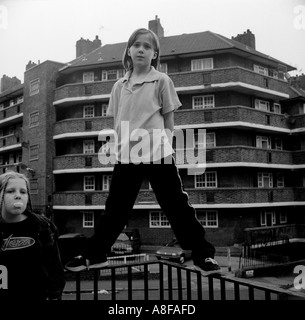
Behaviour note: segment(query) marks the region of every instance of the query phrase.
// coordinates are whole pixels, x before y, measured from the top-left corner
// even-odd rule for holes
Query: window
[[[30,181],[30,193],[33,194],[38,194],[38,181],[37,179],[33,179],[31,180]]]
[[[203,137],[203,141],[201,141],[197,140],[199,139],[198,133],[195,133],[194,136],[194,142],[195,148],[209,148],[214,147],[216,146],[216,142],[215,133],[205,133]],[[202,140],[202,138],[200,139]]]
[[[205,58],[203,59],[196,59],[191,61],[191,69],[192,71],[205,70],[209,70],[213,69],[213,58]]]
[[[217,228],[218,226],[218,212],[215,210],[196,210],[196,214],[197,218],[201,224],[205,227]]]
[[[214,99],[214,95],[206,95],[204,96],[194,96],[192,99],[192,103],[193,109],[199,109],[210,108],[214,108],[215,106]]]
[[[287,213],[285,212],[280,212],[279,216],[279,220],[281,220],[278,222],[282,223],[280,224],[287,223]]]
[[[83,75],[83,83],[94,82],[94,72],[84,72]]]
[[[94,213],[90,211],[84,211],[83,213],[82,211],[83,217],[83,227],[86,228],[93,228],[94,226]]]
[[[83,111],[83,117],[86,118],[90,118],[94,117],[95,113],[94,115],[94,105],[86,105],[88,106],[84,106]]]
[[[102,104],[102,114],[100,115],[105,116],[107,115],[108,104]]]
[[[203,174],[199,175],[195,175],[195,188],[216,188],[217,186],[217,173],[212,171],[208,171]]]
[[[30,127],[35,127],[39,125],[39,112],[34,112],[30,114],[29,117],[29,127],[32,128]]]
[[[274,211],[262,211],[260,214],[260,220],[261,226],[272,226],[276,224],[276,215]]]
[[[9,154],[9,164],[14,164],[15,162],[15,155],[13,154]]]
[[[284,175],[280,173],[277,173],[277,177],[276,175],[277,181],[276,179],[277,183],[277,187],[282,188],[284,187]]]
[[[95,151],[95,145],[94,140],[84,140],[83,143],[83,153],[86,154],[93,154]]]
[[[277,79],[278,77],[278,71],[277,71],[273,69],[269,69],[269,76]]]
[[[214,132],[210,133],[206,133],[206,148],[216,147],[216,136]]]
[[[106,81],[115,80],[119,79],[123,77],[125,73],[125,71],[124,69],[120,69],[118,70],[112,70],[102,71],[102,81]]]
[[[269,112],[270,110],[270,103],[267,101],[256,99],[255,100],[255,108],[262,111],[266,111]]]
[[[277,114],[281,114],[281,105],[277,103],[274,103],[273,106],[272,106],[270,111],[275,113]]]
[[[280,138],[275,138],[275,149],[278,150],[283,150],[283,148],[282,139]]]
[[[160,63],[159,70],[159,71],[167,74],[168,72],[168,67],[167,63]]]
[[[37,160],[38,160],[39,156],[39,145],[32,145],[31,147],[30,145],[29,154],[29,159],[30,161]]]
[[[258,175],[258,187],[263,188],[272,188],[273,186],[273,178],[272,173],[259,172]]]
[[[151,211],[149,214],[149,218],[150,228],[170,228],[170,224],[167,218],[163,212],[161,211]]]
[[[39,93],[40,79],[37,79],[30,81],[29,95],[31,96]]]
[[[108,191],[110,187],[112,176],[113,175],[104,175],[103,178],[103,189],[104,191]]]
[[[256,139],[256,147],[259,148],[267,149],[271,149],[271,138],[266,136],[257,136]]]
[[[263,67],[258,65],[254,65],[254,71],[257,73],[264,75],[268,75],[268,68]]]
[[[84,190],[86,191],[95,190],[95,177],[93,176],[85,176],[84,179]]]

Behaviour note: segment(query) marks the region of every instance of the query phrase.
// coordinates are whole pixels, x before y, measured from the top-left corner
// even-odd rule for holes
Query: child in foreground
[[[152,31],[145,29],[137,29],[129,39],[123,57],[123,64],[127,72],[125,76],[114,84],[109,102],[108,115],[114,117],[114,128],[118,137],[116,149],[116,163],[114,167],[109,194],[105,206],[105,211],[101,217],[93,236],[88,239],[82,255],[76,257],[66,265],[67,269],[73,271],[105,267],[108,263],[106,255],[122,230],[127,223],[129,215],[133,207],[144,178],[148,179],[162,210],[167,217],[178,241],[182,248],[192,250],[192,256],[195,268],[200,270],[203,274],[220,273],[220,267],[214,259],[215,247],[205,239],[205,230],[197,219],[195,210],[189,203],[187,194],[183,189],[182,182],[172,155],[172,133],[174,129],[174,111],[181,106],[180,102],[172,81],[166,74],[157,71],[160,57],[159,39]],[[142,137],[142,143],[147,140],[147,145],[137,156],[132,149],[136,143],[133,134],[146,132],[147,136]],[[156,137],[157,133],[161,134],[166,131],[166,135]],[[129,130],[126,135],[126,126]]]
[[[25,300],[60,300],[65,283],[64,275],[64,271],[62,266],[57,243],[58,232],[56,227],[50,220],[45,217],[32,212],[29,189],[29,182],[25,175],[15,172],[8,172],[0,175],[0,208],[1,212],[0,219],[0,265],[5,266],[7,270],[7,290],[0,290],[8,298],[22,301]]]

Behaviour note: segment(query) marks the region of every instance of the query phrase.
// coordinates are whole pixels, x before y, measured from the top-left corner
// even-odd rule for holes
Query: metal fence
[[[298,299],[305,299],[304,294],[270,286],[263,283],[255,283],[247,279],[236,278],[231,275],[211,275],[203,278],[200,272],[182,265],[166,261],[161,260],[159,261],[145,261],[140,263],[129,263],[123,267],[126,268],[126,276],[123,280],[119,277],[122,266],[113,264],[104,269],[110,274],[109,279],[104,280],[100,278],[101,270],[86,271],[74,273],[74,278],[75,290],[68,295],[64,295],[64,299],[88,300],[143,300],[145,301],[152,300],[259,300]],[[134,272],[134,268],[142,270],[142,276],[137,278]],[[91,275],[90,280],[83,280],[87,278],[89,272]],[[90,282],[90,288],[84,286]],[[124,291],[120,286],[124,283]],[[154,269],[154,273],[150,272],[149,269]],[[102,290],[101,287],[106,288]]]

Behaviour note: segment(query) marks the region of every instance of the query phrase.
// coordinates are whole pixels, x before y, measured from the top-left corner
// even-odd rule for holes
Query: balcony
[[[253,94],[259,92],[262,97],[284,97],[289,98],[289,91],[287,82],[282,80],[277,79],[259,74],[251,70],[240,67],[230,67],[228,68],[224,68],[205,71],[188,72],[169,74],[178,92],[196,91],[197,89],[204,90],[225,90],[232,89],[250,94]]]
[[[111,90],[113,85],[114,85],[115,81],[107,81],[103,82],[99,81],[97,82],[87,83],[83,83],[67,84],[58,88],[55,90],[54,105],[68,105],[77,101],[84,101],[86,102],[91,101],[102,100],[101,101],[109,99]]]
[[[22,146],[20,140],[20,138],[15,136],[16,135],[10,135],[0,138],[0,152],[8,150],[13,150],[20,149]]]
[[[226,163],[231,167],[236,164],[237,167],[241,165],[243,166],[255,166],[269,168],[282,166],[285,168],[294,164],[293,159],[295,159],[298,163],[305,163],[301,160],[305,158],[305,152],[300,153],[298,157],[294,157],[292,153],[288,151],[268,150],[264,150],[251,147],[233,146],[231,147],[220,147],[207,149],[206,154],[206,161],[208,166],[213,167],[213,163],[216,167],[220,162],[224,167]],[[68,170],[83,170],[85,171],[89,169],[100,171],[102,171],[97,169],[113,168],[113,164],[110,163],[106,165],[101,164],[98,158],[98,154],[69,154],[65,155],[54,157],[54,171],[61,170],[65,171]],[[176,150],[176,162],[178,166],[188,164],[194,156],[194,152],[189,150],[186,151],[182,150]],[[113,154],[113,161],[115,159]],[[185,153],[187,153],[187,158]]]
[[[53,164],[54,171],[61,170],[67,172],[67,170],[83,170],[87,172],[91,169],[112,168],[113,166],[112,164],[106,165],[101,164],[98,158],[98,154],[84,154],[78,155],[72,154],[74,155],[69,155],[59,156],[55,158]]]
[[[260,149],[255,147],[239,146],[225,146],[221,147],[210,148],[202,151],[202,152],[206,151],[206,161],[207,165],[213,166],[213,164],[217,165],[219,163],[230,166],[245,166],[272,167],[277,167],[281,165],[284,167],[294,165],[293,159],[298,159],[299,163],[304,157],[304,151],[298,158],[292,155],[294,154],[289,151],[266,149]],[[177,149],[175,154],[177,166],[191,163],[195,163],[197,162],[196,158],[199,151],[190,149],[185,150],[181,149]]]
[[[23,105],[21,102],[20,104],[16,104],[10,107],[0,110],[0,127],[2,124],[9,125],[7,124],[12,124],[16,122],[21,122],[23,117]]]
[[[190,127],[195,127],[200,125],[204,128],[217,128],[220,124],[223,126],[230,126],[237,127],[241,126],[256,127],[259,125],[269,130],[278,131],[289,132],[289,125],[284,115],[265,112],[252,108],[240,106],[220,107],[207,109],[185,110],[179,110],[175,112],[175,126],[179,128]]]
[[[254,71],[239,67],[231,67],[229,68],[216,69],[207,71],[193,71],[169,74],[173,81],[178,92],[193,92],[205,90],[209,91],[234,89],[251,94],[257,93],[260,90],[260,96],[268,98],[275,97],[289,98],[289,92],[287,82],[258,74]],[[97,81],[99,82],[67,84],[57,88],[55,92],[54,105],[65,104],[69,104],[77,101],[100,100],[105,100],[109,99],[110,92],[115,81]]]
[[[250,207],[292,205],[297,205],[298,202],[305,206],[305,188],[302,187],[298,188],[231,188],[199,189],[191,188],[186,190],[188,193],[190,201],[194,206],[215,207],[222,207],[226,208],[231,207]],[[89,192],[81,191],[68,191],[64,192],[56,192],[54,195],[54,206],[80,207],[89,206],[104,206],[108,193],[107,191],[93,191]],[[136,201],[135,205],[140,206],[147,205],[148,207],[159,205],[152,190],[141,190]]]
[[[92,131],[93,132],[98,132],[105,129],[113,128],[113,117],[95,117],[93,118],[80,118],[63,120],[55,123],[54,128],[54,136],[67,134],[71,133],[75,134],[76,133],[83,133]]]

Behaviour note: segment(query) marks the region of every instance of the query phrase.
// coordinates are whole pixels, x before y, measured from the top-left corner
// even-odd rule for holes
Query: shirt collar
[[[151,65],[151,69],[143,81],[144,82],[151,82],[155,81],[159,79],[159,72],[152,66]],[[131,71],[127,71],[125,75],[122,79],[122,81],[123,83],[129,80],[131,73]]]

